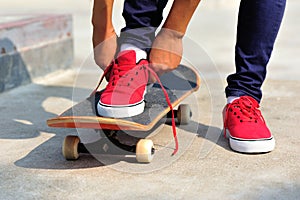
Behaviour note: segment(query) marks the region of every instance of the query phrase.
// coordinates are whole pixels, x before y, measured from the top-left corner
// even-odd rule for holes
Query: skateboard
[[[108,139],[115,145],[127,151],[135,153],[137,161],[143,163],[149,163],[153,158],[155,151],[153,142],[145,136],[150,134],[163,119],[172,117],[171,107],[167,102],[161,87],[163,86],[173,108],[178,106],[178,109],[173,111],[173,115],[176,119],[178,124],[187,124],[191,118],[192,114],[190,107],[186,104],[179,105],[183,100],[193,93],[197,91],[200,85],[200,78],[197,72],[193,69],[183,65],[179,65],[176,69],[161,76],[160,79],[162,86],[156,82],[156,83],[147,86],[147,92],[145,96],[145,108],[143,113],[129,118],[114,118],[102,117],[97,114],[97,104],[101,95],[102,91],[98,91],[94,93],[86,99],[70,108],[58,116],[47,120],[47,126],[61,128],[73,128],[101,130]],[[62,150],[64,157],[68,160],[74,160],[78,159],[80,153],[89,153],[87,145],[97,146],[106,145],[100,142],[93,144],[81,144],[79,136],[68,136],[64,139]],[[133,136],[126,131],[133,131],[137,136]]]

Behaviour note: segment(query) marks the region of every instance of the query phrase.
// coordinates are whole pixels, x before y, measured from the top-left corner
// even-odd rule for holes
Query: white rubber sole
[[[116,106],[112,106],[103,104],[99,101],[97,105],[98,114],[105,117],[118,118],[123,118],[135,116],[140,114],[144,111],[145,103],[146,102],[142,101],[136,104],[132,105]]]
[[[275,141],[274,137],[266,139],[256,140],[243,140],[232,137],[231,137],[229,132],[227,129],[227,134],[229,137],[229,144],[232,150],[243,153],[266,153],[271,151],[274,150],[275,146]]]
[[[145,106],[144,98],[147,92],[147,86],[144,91],[143,98],[143,100],[139,102],[134,104],[124,105],[119,105],[113,106],[115,105],[109,105],[105,104],[100,101],[98,102],[97,106],[97,110],[99,115],[105,117],[117,118],[121,118],[132,117],[140,114],[143,113]]]

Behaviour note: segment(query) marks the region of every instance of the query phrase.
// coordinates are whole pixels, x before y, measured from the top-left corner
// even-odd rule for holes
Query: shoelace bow
[[[149,71],[157,81],[159,84],[163,92],[166,99],[166,101],[171,111],[172,117],[172,126],[173,136],[175,143],[175,148],[172,154],[172,156],[176,154],[178,152],[179,148],[179,143],[178,141],[176,127],[174,110],[170,100],[167,92],[160,80],[156,72],[151,68],[147,65],[143,65],[141,66],[146,68],[145,69]],[[117,70],[112,72],[114,73],[112,74],[119,77],[116,77],[116,79],[122,77],[120,76],[124,74],[124,72],[122,73],[119,67],[115,67],[112,69],[111,69],[114,65],[114,63],[111,63],[104,71],[103,75],[101,77],[97,86],[91,94],[90,96],[91,96],[95,95],[105,76],[112,70]]]
[[[231,103],[230,103],[226,109],[226,111],[224,123],[224,136],[226,136],[226,129],[228,128],[227,124],[229,112],[233,112],[233,116],[234,115],[238,118],[241,123],[248,122],[253,122],[257,123],[260,119],[264,122],[265,122],[260,110],[258,109],[259,107],[259,105],[253,103],[249,98],[245,97],[239,97],[241,98],[237,100]]]

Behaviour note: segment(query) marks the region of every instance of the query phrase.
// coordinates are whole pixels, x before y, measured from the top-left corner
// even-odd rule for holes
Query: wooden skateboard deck
[[[120,119],[103,117],[97,115],[96,106],[101,94],[101,91],[89,97],[85,100],[75,105],[67,110],[57,117],[47,120],[47,124],[51,127],[74,128],[85,128],[98,129],[119,130],[142,131],[148,131],[152,129],[160,119],[167,115],[170,110],[162,90],[158,83],[155,83],[147,87],[147,93],[145,96],[145,109],[143,113],[133,117]],[[177,106],[182,101],[192,93],[198,90],[200,83],[200,78],[196,71],[183,65],[179,65],[176,69],[161,76],[160,79],[169,96],[169,98],[173,107]]]
[[[148,134],[162,118],[168,114],[170,109],[160,84],[155,83],[147,87],[147,93],[145,96],[145,107],[144,112],[139,115],[133,117],[120,119],[103,117],[97,115],[97,105],[102,91],[98,92],[70,108],[57,117],[46,120],[49,127],[74,128],[84,128],[101,130],[110,142],[108,142],[105,138],[90,144],[82,144],[78,136],[67,136],[64,141],[62,150],[64,157],[68,160],[75,160],[79,158],[79,153],[91,153],[91,147],[97,146],[99,150],[106,149],[104,153],[115,153],[112,151],[118,147],[126,151],[136,153],[136,158],[138,162],[149,163],[153,158],[155,150],[153,143],[150,139],[143,139],[141,132]],[[167,73],[160,77],[161,82],[168,95],[173,108],[176,106],[193,92],[197,91],[200,85],[200,78],[196,71],[183,65],[181,65],[171,72]],[[185,122],[190,118],[190,110],[187,105],[183,106],[180,112],[176,112],[178,121]],[[139,133],[137,137],[128,134],[123,131],[131,131]],[[179,118],[184,119],[179,121]]]

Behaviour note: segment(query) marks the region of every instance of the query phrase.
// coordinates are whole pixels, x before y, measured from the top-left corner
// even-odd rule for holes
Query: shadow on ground
[[[91,155],[81,155],[80,159],[76,161],[66,161],[63,157],[61,151],[63,139],[67,135],[77,135],[77,130],[73,129],[51,128],[46,126],[46,120],[57,116],[58,115],[49,111],[45,105],[46,101],[51,104],[48,108],[54,108],[61,111],[67,109],[65,105],[61,105],[61,101],[72,101],[72,87],[52,86],[47,86],[36,84],[31,84],[30,86],[26,86],[19,90],[8,92],[2,95],[2,101],[12,98],[11,102],[2,103],[6,107],[0,107],[1,113],[9,113],[0,121],[1,126],[6,127],[5,132],[0,133],[0,139],[7,139],[24,140],[29,153],[24,157],[16,161],[14,165],[25,168],[48,169],[74,169],[100,167],[108,164],[114,164],[114,162],[105,162],[105,165]],[[178,127],[205,140],[211,141],[207,147],[203,146],[201,154],[209,153],[215,144],[222,146],[224,149],[228,149],[228,145],[220,135],[222,130],[216,127],[212,127],[193,121],[188,125]],[[130,163],[136,163],[135,158],[124,155],[118,155],[116,162],[122,161]],[[23,98],[32,98],[31,105],[23,105]],[[35,141],[25,139],[32,139],[36,140],[36,144],[31,151],[31,146]],[[188,127],[199,127],[196,132]],[[88,93],[87,89],[80,89],[84,93]]]

